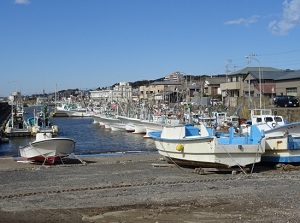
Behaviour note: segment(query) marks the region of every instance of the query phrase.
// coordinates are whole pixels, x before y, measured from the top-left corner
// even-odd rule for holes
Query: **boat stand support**
[[[200,175],[209,174],[207,173],[214,172],[231,172],[231,175],[235,175],[239,173],[244,173],[249,172],[249,168],[244,168],[242,169],[238,167],[233,167],[229,168],[195,168],[194,172]]]

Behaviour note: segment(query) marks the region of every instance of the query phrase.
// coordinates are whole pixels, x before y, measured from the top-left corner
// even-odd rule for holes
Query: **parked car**
[[[297,98],[293,96],[281,95],[280,96],[276,96],[274,99],[274,102],[275,106],[280,107],[297,107],[299,106],[299,102]]]

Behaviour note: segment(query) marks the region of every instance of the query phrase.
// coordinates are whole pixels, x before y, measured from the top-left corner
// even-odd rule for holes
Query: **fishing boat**
[[[199,128],[192,125],[165,126],[161,132],[150,132],[149,134],[154,140],[159,153],[168,159],[169,162],[173,162],[179,165],[185,165],[199,167],[204,167],[227,168],[237,166],[245,167],[247,165],[256,163],[261,161],[261,156],[264,152],[265,144],[264,146],[265,141],[256,125],[251,126],[251,135],[245,136],[235,135],[233,126],[229,130],[229,136],[225,137],[217,137],[213,129],[201,124]]]
[[[29,160],[36,161],[40,161],[44,163],[48,162],[46,163],[54,164],[57,160],[67,156],[74,150],[75,146],[75,142],[73,139],[67,138],[60,138],[62,137],[53,138],[51,133],[38,133],[37,132],[35,141],[31,142],[27,145],[19,149],[21,157],[23,157]]]
[[[271,109],[255,109],[251,111],[251,123],[257,125],[258,129],[265,135],[265,152],[262,156],[261,161],[271,163],[295,163],[300,162],[300,122],[288,123],[284,121],[283,117],[272,113]],[[248,128],[244,126],[243,133],[249,134],[251,131],[248,125]]]
[[[142,122],[141,124],[141,119],[137,118],[128,117],[126,116],[122,116],[118,115],[117,117],[121,122],[125,123],[126,127],[126,131],[131,132],[138,134],[144,134],[146,133],[146,129]]]
[[[44,107],[42,111],[36,113],[35,109],[34,112],[34,116],[27,119],[27,122],[30,127],[31,131],[31,133],[34,137],[37,133],[52,133],[53,136],[58,134],[58,126],[51,123],[49,119],[50,118],[47,112],[47,107]]]
[[[300,136],[300,122],[287,123],[282,116],[276,115],[278,114],[273,114],[271,109],[254,109],[252,110],[251,111],[251,120],[250,124],[254,124],[258,126],[258,127],[262,132],[263,130],[266,137],[266,138],[273,137],[278,137],[282,136],[286,133],[287,133],[293,137],[299,138]],[[248,133],[249,134],[250,129],[246,128],[250,125],[248,124],[245,124],[241,125],[243,134],[244,133]]]
[[[97,117],[98,117],[100,121],[99,122],[100,126],[104,126],[106,128],[110,129],[111,127],[111,125],[116,124],[121,124],[122,122],[118,119],[116,118],[114,114],[98,114]]]
[[[55,108],[55,112],[52,114],[54,118],[55,117],[92,117],[94,114],[95,113],[91,111],[90,108],[83,106],[78,102],[61,102],[57,104]]]
[[[158,131],[162,131],[164,126],[166,125],[170,125],[170,126],[174,125],[178,125],[180,122],[180,120],[178,119],[168,119],[170,118],[165,119],[164,116],[162,116],[160,117],[155,119],[149,120],[141,120],[141,122],[144,126],[146,130],[146,134],[143,136],[146,138],[151,138],[149,135],[150,132]]]
[[[110,127],[112,131],[125,131],[126,127],[127,126],[123,123],[110,123]]]
[[[300,138],[296,138],[286,133],[281,136],[277,137],[270,137],[266,140],[265,149],[265,153],[262,155],[261,162],[266,163],[300,163]]]
[[[245,123],[241,125],[242,133],[246,134],[250,134],[250,132],[251,128],[247,128],[251,125],[257,125],[260,130],[265,132],[267,138],[269,136],[267,132],[268,131],[275,128],[286,125],[288,123],[282,118],[284,117],[273,114],[271,109],[252,109],[250,115],[251,119]],[[282,135],[282,131],[280,129],[279,133]]]
[[[9,97],[9,103],[11,106],[11,115],[4,128],[4,133],[7,137],[11,137],[30,136],[31,134],[30,127],[27,123],[24,117],[24,107],[22,99],[21,94],[20,92],[13,92]]]

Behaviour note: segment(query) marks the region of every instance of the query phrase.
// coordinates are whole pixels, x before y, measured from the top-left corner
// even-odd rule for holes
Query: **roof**
[[[152,83],[150,84],[152,85],[181,85],[181,83],[177,81],[156,81]]]
[[[244,68],[240,70],[233,72],[227,75],[227,76],[231,76],[239,74],[243,74],[245,75],[249,73],[249,72],[253,72],[257,71],[258,73],[259,69],[264,72],[269,71],[283,71],[283,70],[270,67],[247,67],[245,68]]]
[[[300,79],[300,70],[294,70],[296,71],[291,70],[287,70],[283,75],[276,78],[275,80],[279,80],[294,79]]]
[[[273,80],[277,77],[282,76],[284,71],[267,71],[261,70],[261,79],[268,80],[266,79]],[[251,74],[254,78],[259,79],[259,71],[252,71],[248,73]]]
[[[261,70],[261,79],[267,80],[265,79],[274,80],[281,80],[296,79],[300,79],[300,70],[295,70],[297,71],[291,70],[271,71],[267,71]],[[250,74],[257,79],[259,79],[259,72],[257,71],[253,71],[248,73]]]
[[[265,94],[270,94],[274,93],[275,85],[276,84],[264,84],[261,86],[262,88],[262,93]],[[256,85],[255,87],[259,92],[260,90],[260,86],[258,85]]]
[[[225,83],[226,81],[226,76],[221,76],[223,77],[218,76],[218,77],[213,76],[211,77],[207,77],[206,79],[206,83],[207,81],[209,85],[218,85],[222,83]]]

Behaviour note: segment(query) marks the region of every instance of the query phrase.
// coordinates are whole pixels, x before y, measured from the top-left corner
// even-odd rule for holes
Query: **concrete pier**
[[[9,102],[0,102],[0,139],[1,137],[6,123],[11,114],[11,106],[7,103]]]

